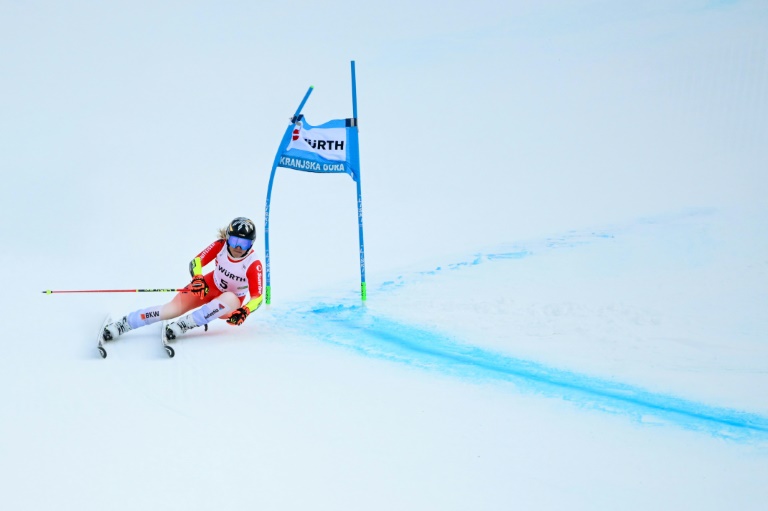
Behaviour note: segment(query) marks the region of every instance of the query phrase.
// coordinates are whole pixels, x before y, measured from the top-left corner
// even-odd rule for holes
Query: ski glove
[[[238,326],[242,324],[250,313],[249,309],[246,307],[241,307],[236,309],[227,320],[230,325],[234,325]]]
[[[202,275],[198,275],[193,278],[191,283],[189,286],[192,293],[200,299],[203,299],[206,294],[208,293],[209,289]]]

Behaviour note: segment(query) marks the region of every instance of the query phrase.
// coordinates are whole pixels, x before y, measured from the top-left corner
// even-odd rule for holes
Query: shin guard
[[[219,317],[220,317],[232,311],[226,304],[224,304],[221,300],[214,300],[206,304],[194,311],[191,315],[197,326],[202,326]]]
[[[156,322],[160,321],[160,310],[161,306],[153,306],[129,313],[127,316],[128,323],[131,327],[133,329],[152,324]]]

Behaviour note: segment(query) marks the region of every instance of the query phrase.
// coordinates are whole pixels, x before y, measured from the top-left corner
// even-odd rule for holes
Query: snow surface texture
[[[604,3],[583,1],[444,3],[408,2],[363,7],[354,2],[294,5],[250,3],[162,5],[152,2],[0,4],[0,63],[8,79],[0,80],[0,142],[4,334],[0,371],[0,505],[5,509],[314,509],[449,510],[480,509],[764,509],[768,496],[768,177],[768,37],[764,2]],[[304,112],[313,123],[351,115],[348,64],[357,61],[368,302],[360,303],[354,185],[349,178],[279,170],[274,185],[271,227],[273,300],[235,328],[218,321],[175,342],[176,356],[169,360],[161,345],[159,324],[137,330],[110,344],[106,361],[96,352],[95,331],[106,312],[115,316],[172,298],[170,294],[44,295],[43,289],[166,288],[188,283],[187,263],[233,217],[244,215],[261,222],[271,161],[284,125],[309,85],[316,86]],[[350,23],[342,30],[335,21],[340,11]]]

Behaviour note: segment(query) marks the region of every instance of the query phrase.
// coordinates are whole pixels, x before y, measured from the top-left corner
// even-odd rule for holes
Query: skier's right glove
[[[209,290],[204,278],[202,275],[196,275],[192,280],[189,286],[191,292],[200,299],[203,299]]]

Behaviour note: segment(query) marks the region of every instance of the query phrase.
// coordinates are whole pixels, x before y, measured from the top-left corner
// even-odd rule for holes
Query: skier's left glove
[[[249,309],[246,307],[241,307],[236,309],[226,321],[231,325],[238,326],[242,324],[250,313]]]

